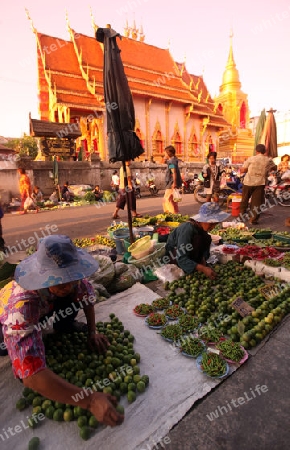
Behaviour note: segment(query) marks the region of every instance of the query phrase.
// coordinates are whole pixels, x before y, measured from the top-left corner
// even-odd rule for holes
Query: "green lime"
[[[113,389],[109,386],[104,388],[103,389],[103,393],[112,395]]]
[[[147,375],[143,375],[142,378],[142,380],[145,384],[146,387],[149,383],[149,376]]]
[[[87,417],[85,416],[79,416],[77,420],[77,423],[80,428],[81,428],[87,425],[88,421]]]
[[[44,411],[45,416],[50,419],[53,419],[53,416],[55,409],[53,406],[48,406]]]
[[[25,398],[22,398],[18,400],[16,404],[16,408],[20,411],[21,411],[27,407],[28,406],[26,401]]]
[[[38,437],[34,437],[29,441],[28,446],[28,450],[37,450],[39,448],[40,440]]]
[[[128,384],[128,391],[134,391],[135,393],[136,389],[136,384],[132,382]]]
[[[129,391],[127,394],[127,398],[129,403],[133,403],[136,399],[136,393],[132,391]]]
[[[137,374],[133,376],[133,382],[135,383],[139,383],[137,382],[141,381],[141,376]]]
[[[91,432],[89,428],[90,427],[84,426],[81,428],[80,429],[80,436],[83,440],[87,441],[90,437]]]
[[[69,422],[73,420],[74,419],[74,415],[72,409],[68,408],[64,411],[63,416],[64,421]]]
[[[122,382],[120,385],[120,390],[122,394],[124,394],[128,392],[128,387],[126,383]]]
[[[37,415],[42,413],[42,409],[41,406],[37,406],[33,408],[33,411],[32,409],[33,414]]]
[[[42,397],[38,396],[36,397],[34,397],[32,404],[33,407],[40,406],[42,405],[43,399]]]
[[[28,423],[29,427],[33,429],[36,428],[37,424],[36,419],[35,421],[35,416],[32,416],[28,418]]]
[[[144,382],[143,381],[139,381],[137,384],[137,388],[138,392],[142,393],[144,392],[146,387]]]
[[[117,412],[123,415],[124,415],[124,409],[123,405],[119,404],[116,406],[116,408]]]
[[[53,414],[53,420],[58,421],[63,421],[63,410],[59,408],[55,410]]]
[[[95,429],[98,428],[99,424],[98,420],[93,416],[92,415],[89,419],[88,425],[90,425],[88,426]]]
[[[25,398],[26,397],[31,393],[33,393],[33,390],[31,388],[25,387],[23,390],[22,394]]]

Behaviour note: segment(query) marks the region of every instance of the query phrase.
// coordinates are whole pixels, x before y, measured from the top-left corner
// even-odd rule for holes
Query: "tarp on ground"
[[[1,423],[0,442],[5,450],[21,450],[26,447],[32,436],[38,436],[46,450],[62,449],[79,450],[88,450],[92,449],[109,450],[115,449],[132,450],[152,449],[156,443],[166,436],[171,428],[178,423],[197,400],[203,397],[221,381],[213,380],[200,373],[196,367],[195,359],[187,358],[175,351],[170,344],[162,339],[155,330],[151,330],[146,326],[143,318],[136,317],[133,313],[133,308],[140,303],[150,303],[159,296],[144,285],[137,283],[131,288],[110,298],[106,301],[96,306],[96,315],[97,321],[109,321],[109,313],[115,313],[123,323],[126,329],[130,330],[135,337],[134,350],[141,354],[140,370],[142,375],[147,374],[150,378],[150,385],[143,394],[138,394],[135,402],[129,406],[127,399],[122,399],[121,403],[125,406],[125,421],[120,427],[112,428],[102,426],[92,438],[84,442],[79,436],[79,431],[76,422],[66,423],[59,423],[48,419],[44,420],[40,427],[33,430],[25,429],[11,436],[7,430],[27,420],[27,415],[31,415],[31,408],[20,412],[14,407],[21,394],[23,385],[13,377],[8,356],[0,359],[0,419]],[[7,431],[8,439],[3,430]],[[83,317],[81,312],[79,318]],[[5,437],[4,442],[1,436]]]

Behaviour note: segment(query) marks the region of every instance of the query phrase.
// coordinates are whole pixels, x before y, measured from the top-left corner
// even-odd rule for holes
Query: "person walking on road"
[[[27,213],[27,209],[25,207],[25,201],[29,198],[31,198],[32,192],[32,188],[30,179],[26,173],[25,169],[23,168],[19,168],[18,171],[19,176],[20,174],[19,184],[19,188],[21,199],[21,204],[20,209],[22,214],[23,214]]]
[[[165,148],[165,151],[169,159],[164,158],[164,162],[166,162],[167,166],[167,170],[165,178],[165,191],[163,201],[163,211],[166,213],[178,214],[179,211],[178,206],[178,202],[174,202],[173,193],[174,195],[174,189],[182,189],[182,180],[180,172],[178,165],[178,160],[175,155],[177,150],[171,145]]]
[[[116,169],[113,173],[112,176],[111,186],[114,191],[118,193],[119,189],[120,182],[120,178]]]
[[[223,172],[223,168],[217,162],[217,152],[209,152],[207,156],[208,163],[204,166],[202,170],[202,174],[204,179],[204,184],[206,196],[206,202],[210,202],[212,197],[213,197],[214,202],[218,203],[219,199],[220,184],[221,176]]]
[[[261,206],[264,202],[265,198],[265,186],[268,173],[272,170],[277,168],[273,161],[273,160],[265,155],[266,151],[265,145],[259,143],[256,147],[256,155],[248,158],[244,163],[241,169],[241,173],[246,173],[242,190],[242,199],[240,209],[241,217],[245,216],[246,211],[248,207],[248,203],[251,197],[250,210],[250,215],[249,222],[252,224],[258,224],[261,211]]]
[[[120,219],[118,213],[120,209],[124,210],[126,204],[126,200],[125,179],[124,175],[123,164],[120,169],[120,181],[118,195],[116,202],[116,207],[115,211],[113,215],[113,219]],[[142,215],[136,213],[136,198],[132,182],[132,179],[130,167],[131,161],[125,161],[126,167],[128,189],[129,205],[126,206],[132,210],[132,217],[142,217]]]

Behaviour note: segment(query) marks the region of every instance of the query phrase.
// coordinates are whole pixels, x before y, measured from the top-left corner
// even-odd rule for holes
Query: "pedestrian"
[[[167,165],[167,169],[165,177],[165,191],[163,201],[163,210],[165,213],[178,214],[179,211],[178,206],[178,202],[174,202],[174,189],[182,189],[182,181],[180,171],[178,165],[178,160],[175,155],[177,150],[171,145],[165,148],[166,155],[163,160]]]
[[[73,201],[74,197],[74,194],[70,191],[69,187],[69,183],[70,182],[66,181],[63,186],[61,191],[61,195],[62,201],[69,202]]]
[[[5,242],[3,237],[2,222],[1,223],[3,216],[4,218],[4,210],[0,200],[0,250],[1,252],[5,252]]]
[[[120,182],[120,178],[118,174],[118,171],[116,170],[115,169],[112,175],[112,177],[111,186],[114,191],[118,193],[119,189]]]
[[[210,202],[213,197],[213,201],[218,203],[219,200],[220,182],[222,174],[224,171],[222,166],[217,163],[217,152],[209,152],[207,156],[207,164],[203,166],[202,173],[204,180],[204,185],[206,196],[206,202]]]
[[[101,190],[99,185],[96,185],[93,191],[93,192],[95,196],[95,200],[98,201],[102,201],[103,197],[103,191]]]
[[[201,272],[211,279],[215,279],[216,275],[212,269],[206,265],[206,261],[209,257],[210,253],[211,237],[209,233],[218,223],[227,219],[229,214],[221,211],[219,205],[214,202],[205,202],[200,208],[198,214],[191,217],[188,221],[181,224],[170,233],[166,245],[166,255],[170,257],[172,263],[176,264],[187,274],[195,272]]]
[[[31,198],[32,192],[32,188],[30,179],[26,173],[26,172],[24,168],[18,168],[18,174],[20,175],[19,182],[19,188],[21,199],[20,213],[22,214],[26,214],[28,208],[24,206],[26,200]]]
[[[116,411],[117,399],[110,395],[92,391],[85,396],[83,400],[81,395],[82,389],[72,384],[47,368],[46,363],[45,350],[40,323],[46,323],[49,317],[54,317],[53,328],[60,333],[86,331],[88,336],[88,343],[91,348],[96,350],[101,354],[105,353],[110,344],[105,335],[96,333],[94,304],[95,296],[93,286],[85,279],[98,269],[98,262],[85,251],[75,246],[67,235],[50,235],[42,239],[36,252],[23,260],[17,265],[15,272],[15,279],[9,283],[1,290],[0,299],[0,321],[2,325],[5,343],[12,365],[14,376],[22,381],[24,386],[30,388],[47,398],[65,404],[81,407],[90,411],[98,421],[111,426],[120,425],[125,417]],[[79,308],[83,308],[88,325],[75,321]]]
[[[270,158],[265,155],[266,149],[264,144],[258,144],[255,149],[256,153],[255,155],[248,158],[244,163],[241,169],[241,173],[246,173],[242,190],[242,199],[240,207],[241,218],[243,218],[247,210],[249,201],[251,198],[250,209],[250,217],[245,217],[252,224],[258,224],[261,211],[261,205],[263,205],[265,198],[265,187],[268,174],[273,170],[276,170],[276,166],[271,158]]]
[[[278,165],[278,170],[282,176],[285,172],[289,170],[289,164],[290,158],[288,154],[286,154],[281,157],[281,161]]]
[[[129,205],[127,205],[127,209],[129,207],[132,212],[132,217],[136,217],[140,218],[143,215],[136,213],[136,198],[132,182],[131,170],[130,169],[131,161],[125,161],[126,168],[127,180],[128,187],[127,185],[128,193]],[[118,213],[120,209],[124,210],[126,204],[126,200],[125,179],[124,175],[123,164],[120,169],[120,177],[119,175],[120,181],[118,195],[116,202],[116,207],[115,211],[113,215],[113,219],[120,219]]]
[[[34,186],[32,191],[32,195],[31,196],[36,203],[40,203],[40,204],[44,202],[43,194],[40,189],[39,186]]]

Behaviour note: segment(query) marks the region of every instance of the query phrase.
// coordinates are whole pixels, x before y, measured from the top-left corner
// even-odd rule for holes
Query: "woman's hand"
[[[117,425],[121,425],[124,420],[124,415],[118,413],[115,407],[118,403],[116,398],[108,394],[100,393],[95,392],[90,397],[90,403],[89,408],[90,412],[94,415],[99,422],[103,423],[112,427]]]
[[[210,267],[204,266],[203,271],[204,274],[209,278],[213,280],[217,277],[217,273],[212,269]]]
[[[93,350],[97,350],[99,354],[104,354],[107,350],[110,344],[110,343],[106,336],[102,334],[99,334],[94,332],[88,335],[88,344],[92,351]]]

